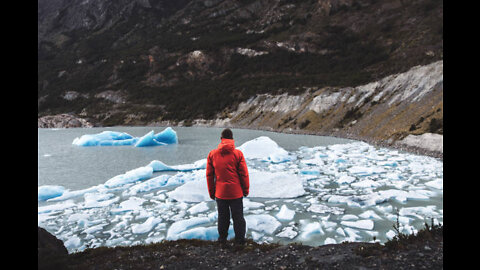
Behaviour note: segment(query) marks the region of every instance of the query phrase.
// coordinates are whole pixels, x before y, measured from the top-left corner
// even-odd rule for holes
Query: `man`
[[[219,236],[218,241],[225,245],[228,234],[228,230],[230,223],[230,212],[232,216],[235,235],[235,243],[240,244],[245,244],[246,223],[243,214],[243,203],[242,198],[248,196],[249,192],[249,175],[245,159],[242,152],[235,148],[232,131],[226,127],[221,134],[221,142],[218,147],[210,152],[207,159],[206,175],[209,195],[211,199],[216,200],[217,204],[218,218],[218,230]]]

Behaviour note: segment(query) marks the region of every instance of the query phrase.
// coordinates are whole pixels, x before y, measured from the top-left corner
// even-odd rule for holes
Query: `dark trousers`
[[[226,241],[228,234],[228,230],[230,223],[230,213],[231,213],[235,235],[235,241],[240,242],[245,241],[246,227],[246,223],[243,214],[243,198],[241,198],[230,200],[224,200],[216,198],[218,214],[218,225],[219,241]]]

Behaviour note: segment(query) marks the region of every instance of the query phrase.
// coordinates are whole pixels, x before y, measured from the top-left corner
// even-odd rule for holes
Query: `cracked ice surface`
[[[295,151],[286,151],[268,137],[263,136],[247,142],[238,148],[243,150],[249,167],[251,188],[249,197],[244,199],[244,212],[247,225],[247,236],[258,242],[302,242],[309,245],[319,245],[352,241],[372,242],[373,238],[382,243],[395,236],[392,228],[398,217],[401,233],[411,233],[423,228],[425,221],[443,223],[443,163],[438,159],[401,152],[385,148],[377,148],[362,142],[356,142],[326,146],[302,147]],[[59,186],[39,186],[38,225],[47,229],[64,242],[69,252],[81,251],[88,247],[109,246],[124,246],[157,242],[166,239],[194,238],[214,241],[219,236],[216,227],[217,216],[215,202],[208,197],[205,176],[205,159],[188,164],[169,165],[157,160],[138,168],[128,168],[99,185],[80,190],[69,190]],[[229,238],[233,237],[233,227],[229,226]]]

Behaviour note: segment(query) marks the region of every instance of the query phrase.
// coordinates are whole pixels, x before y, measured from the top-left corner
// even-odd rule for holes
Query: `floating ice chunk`
[[[443,179],[438,179],[436,180],[430,181],[425,183],[426,186],[441,190],[443,190]]]
[[[170,166],[160,161],[156,160],[155,160],[151,162],[146,166],[152,167],[152,168],[154,172],[165,171],[190,171],[194,170],[205,169],[206,167],[206,159],[202,159],[197,161],[192,164],[186,164]]]
[[[330,203],[346,204],[351,207],[360,207],[360,204],[356,202],[352,201],[352,200],[351,196],[332,195],[330,195],[327,201]]]
[[[263,232],[267,234],[272,234],[280,225],[281,227],[281,223],[273,217],[267,214],[261,214],[259,215],[249,215],[245,216],[246,224],[247,224],[247,228],[253,230]]]
[[[119,197],[115,197],[115,198],[108,200],[89,200],[85,199],[85,203],[83,204],[82,209],[91,208],[100,208],[108,206],[113,204],[119,201]],[[112,193],[111,195],[113,195]]]
[[[401,208],[399,212],[400,215],[405,216],[412,216],[426,218],[439,216],[439,214],[435,211],[436,207],[435,205],[428,205],[430,206],[422,207],[411,207]]]
[[[199,213],[204,212],[208,210],[209,210],[209,208],[206,202],[203,201],[193,206],[187,210],[189,213],[193,215]]]
[[[83,231],[82,232],[82,233],[89,234],[93,234],[97,232],[102,230],[107,224],[108,223],[104,223],[102,224],[95,225],[93,226],[88,228]]]
[[[346,226],[356,228],[368,230],[372,230],[374,226],[374,222],[371,220],[359,220],[355,221],[341,221],[341,224]]]
[[[336,244],[337,243],[335,239],[328,237],[327,237],[324,242],[324,245],[332,244]]]
[[[243,201],[243,205],[244,211],[246,210],[260,208],[266,206],[262,203],[257,202],[253,202],[246,198],[244,198]]]
[[[389,240],[394,238],[396,235],[396,234],[393,230],[389,230],[386,234],[387,239],[389,239]]]
[[[372,210],[368,210],[359,215],[359,217],[366,219],[375,219],[379,220],[383,219]]]
[[[381,167],[371,167],[357,166],[353,166],[349,168],[348,167],[347,171],[352,174],[359,176],[368,176],[370,175],[384,173],[385,171],[385,169]]]
[[[346,175],[342,175],[338,180],[337,178],[337,183],[342,184],[349,183],[353,182],[356,178],[351,176]]]
[[[355,215],[349,214],[345,214],[347,215],[342,216],[341,220],[348,220],[346,221],[351,220],[358,220],[359,218]]]
[[[79,146],[96,146],[101,144],[104,145],[109,145],[109,144],[113,145],[117,142],[120,142],[125,140],[124,145],[130,144],[134,144],[134,138],[130,135],[126,133],[122,132],[110,131],[104,131],[97,134],[90,134],[84,135],[79,138],[78,137],[73,140],[72,144]]]
[[[159,145],[166,145],[166,143],[160,142],[156,140],[155,141],[154,131],[152,130],[139,139],[138,140],[135,144],[135,147],[158,146]]]
[[[178,240],[180,237],[180,233],[181,233],[193,227],[210,222],[209,218],[205,217],[196,217],[185,220],[181,220],[173,223],[169,228],[167,232],[167,236],[166,239],[169,240]]]
[[[345,231],[340,227],[336,229],[336,233],[344,237],[346,236]]]
[[[368,179],[366,180],[361,181],[354,183],[352,183],[351,186],[357,188],[373,188],[382,185],[372,180]]]
[[[197,202],[207,201],[211,200],[208,192],[207,183],[205,179],[199,179],[194,181],[190,181],[186,183],[172,191],[166,194],[171,198],[181,202],[194,202],[199,203]]]
[[[293,227],[290,226],[288,227],[283,228],[281,232],[275,235],[278,237],[293,239],[294,238],[297,236],[298,232],[295,231]]]
[[[98,190],[104,189],[104,185],[102,184],[100,185],[94,186],[92,187],[80,190],[70,191],[68,190],[66,191],[60,196],[49,199],[47,201],[51,202],[52,201],[61,201],[74,198],[80,196],[84,196],[84,194],[95,192],[100,191]]]
[[[202,169],[206,169],[207,159],[202,159],[197,161],[192,164],[187,164],[171,166],[172,169],[178,171],[189,171]]]
[[[143,234],[148,232],[152,230],[156,225],[162,221],[162,218],[156,217],[149,217],[144,223],[140,224],[136,224],[132,226],[132,233],[137,234]]]
[[[278,220],[285,221],[292,220],[295,214],[295,211],[288,209],[286,205],[283,205],[280,210],[276,215],[276,218],[277,216]]]
[[[142,167],[128,171],[124,174],[115,176],[107,181],[106,181],[104,185],[108,188],[116,187],[142,180],[144,180],[152,177],[153,173],[153,171],[152,167],[146,166]]]
[[[213,226],[209,227],[198,227],[190,229],[180,233],[178,237],[180,239],[198,239],[210,241],[215,240],[217,240],[219,236],[217,226]],[[233,239],[235,236],[234,232],[233,227],[231,224],[228,231],[228,234],[227,239]]]
[[[258,233],[254,231],[251,232],[252,238],[254,241],[258,241],[260,238],[264,236],[264,234]]]
[[[286,150],[278,146],[276,142],[265,136],[262,136],[255,139],[246,142],[236,149],[241,150],[244,155],[246,159],[261,159],[275,163],[279,163],[289,161],[295,159]]]
[[[38,207],[38,214],[48,213],[52,212],[63,211],[66,209],[70,208],[77,207],[77,203],[76,205],[72,200],[70,200],[60,203],[48,205],[46,206]]]
[[[343,208],[327,206],[328,205],[317,204],[313,204],[306,210],[308,211],[316,213],[324,214],[327,213],[331,213],[336,215],[340,215],[344,213],[344,209]]]
[[[145,241],[146,244],[158,243],[165,239],[165,236],[161,235],[161,236],[148,237]]]
[[[362,238],[358,235],[359,231],[351,228],[344,228],[344,230],[348,236],[349,237],[344,240],[348,241],[355,242],[356,240]]]
[[[115,209],[112,209],[111,212],[115,214],[120,213],[131,211],[138,211],[143,209],[144,208],[140,206],[147,200],[141,198],[135,197],[129,197],[129,199],[121,202],[119,205],[119,208]]]
[[[55,185],[44,185],[39,187],[38,188],[38,201],[43,201],[60,196],[65,192],[65,188],[63,186]]]
[[[160,175],[160,176],[150,179],[130,187],[126,194],[130,195],[134,195],[141,192],[148,192],[168,185],[168,180],[172,177],[169,175]]]
[[[151,167],[152,168],[154,172],[165,171],[174,171],[174,170],[171,166],[167,165],[166,164],[162,162],[157,160],[152,160],[147,166]]]
[[[73,250],[78,248],[80,247],[82,242],[80,238],[78,236],[74,235],[70,237],[65,241],[64,242],[65,247],[69,250]]]
[[[315,235],[323,235],[324,233],[319,222],[312,222],[312,223],[305,224],[307,225],[302,229],[302,232],[300,236],[303,239],[308,239]]]
[[[250,173],[250,197],[275,198],[293,198],[301,196],[306,193],[303,187],[302,179],[296,175],[288,173],[275,173],[260,171],[253,171],[253,169]]]
[[[158,142],[159,142],[167,144],[178,144],[178,138],[177,134],[171,127],[167,127],[166,129],[159,133],[154,135],[154,139]]]

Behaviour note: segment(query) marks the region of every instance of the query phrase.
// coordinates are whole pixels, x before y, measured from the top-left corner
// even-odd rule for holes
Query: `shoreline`
[[[144,125],[126,125],[110,126],[113,127],[138,127],[142,126],[149,127],[200,127],[229,128],[266,131],[285,134],[303,135],[324,136],[361,141],[372,145],[376,147],[383,147],[397,150],[419,155],[429,156],[435,158],[437,158],[443,161],[443,151],[432,151],[428,149],[402,143],[398,141],[391,142],[373,139],[364,137],[349,133],[343,133],[321,132],[295,129],[297,130],[287,129],[279,130],[267,127],[249,127],[234,125],[201,124],[197,123],[189,125],[174,124],[166,121],[161,123],[152,123]],[[110,128],[105,126],[87,125],[89,126],[77,127],[37,127],[42,129],[57,128]]]

